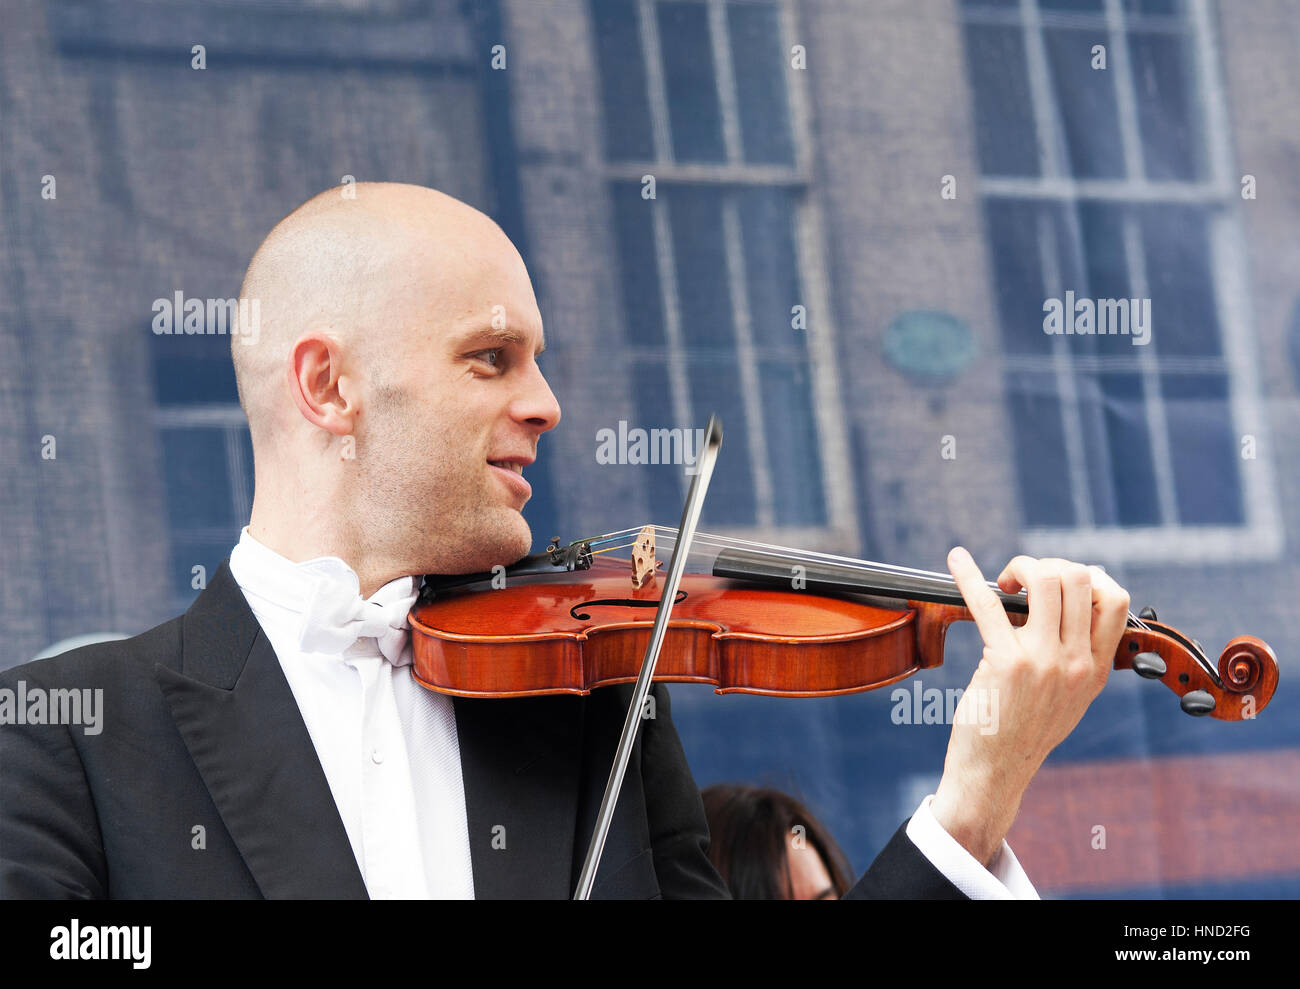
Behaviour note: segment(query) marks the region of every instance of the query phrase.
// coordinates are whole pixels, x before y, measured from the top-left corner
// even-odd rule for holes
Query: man
[[[260,301],[260,326],[232,340],[232,356],[254,448],[256,488],[251,518],[231,556],[185,615],[129,640],[91,646],[7,672],[0,686],[31,692],[102,688],[102,731],[92,735],[66,724],[0,727],[0,892],[9,897],[562,897],[571,895],[593,825],[631,689],[605,688],[584,699],[454,700],[413,684],[406,618],[420,574],[484,571],[525,555],[532,541],[521,511],[531,492],[522,474],[561,412],[535,361],[544,344],[540,315],[522,259],[498,227],[479,212],[434,190],[396,184],[361,184],[352,199],[330,189],[277,224],[251,261],[240,296]],[[966,696],[998,697],[1000,731],[983,735],[973,717],[955,724],[940,785],[879,856],[849,896],[1033,896],[1004,839],[1028,782],[1049,751],[1069,733],[1104,682],[1127,615],[1127,595],[1102,573],[1063,561],[1016,558],[999,579],[1004,590],[1029,589],[1029,624],[1014,631],[968,554],[955,549],[949,565],[977,619],[987,649]],[[592,895],[610,897],[716,897],[726,892],[708,858],[704,811],[672,724],[667,692],[658,687],[657,717],[644,722]]]

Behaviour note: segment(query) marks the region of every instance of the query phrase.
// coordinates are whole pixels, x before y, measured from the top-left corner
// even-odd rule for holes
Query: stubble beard
[[[503,501],[503,493],[486,462],[465,457],[458,433],[451,426],[440,431],[431,445],[428,430],[415,427],[420,418],[407,412],[411,404],[402,392],[384,388],[378,413],[370,424],[370,456],[384,458],[369,474],[367,503],[372,506],[371,517],[408,573],[452,574],[486,572],[496,565],[507,565],[525,556],[531,548],[531,531],[521,513]]]
[[[481,504],[468,514],[456,540],[460,550],[458,557],[452,564],[455,573],[487,571],[497,565],[510,565],[527,554],[531,546],[531,530],[521,514],[509,506],[498,504],[490,505]]]
[[[509,565],[527,554],[531,546],[531,531],[521,513],[503,501],[500,487],[482,466],[475,479],[475,463],[448,465],[445,460],[439,465],[386,463],[371,487],[369,502],[374,507],[372,518],[398,557],[407,561],[403,568],[410,573],[460,574],[490,571],[495,565]]]

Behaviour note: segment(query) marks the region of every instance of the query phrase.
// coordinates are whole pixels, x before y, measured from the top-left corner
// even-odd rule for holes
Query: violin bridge
[[[632,583],[635,588],[640,588],[653,578],[658,565],[655,556],[655,530],[653,525],[645,525],[638,534],[632,548]]]

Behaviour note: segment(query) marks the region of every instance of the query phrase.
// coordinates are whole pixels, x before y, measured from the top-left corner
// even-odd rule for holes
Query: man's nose
[[[539,367],[534,360],[527,379],[515,402],[515,416],[535,427],[539,433],[552,429],[560,422],[561,410],[557,400]]]

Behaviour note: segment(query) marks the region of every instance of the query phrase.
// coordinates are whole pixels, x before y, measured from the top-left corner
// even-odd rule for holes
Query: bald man
[[[258,301],[258,323],[232,338],[232,359],[253,442],[256,483],[252,513],[236,547],[186,614],[128,640],[94,645],[9,671],[0,686],[32,691],[103,689],[102,730],[92,735],[69,724],[0,727],[0,895],[11,897],[260,897],[419,898],[568,897],[576,883],[630,695],[630,687],[604,688],[585,698],[455,699],[423,689],[410,677],[409,613],[421,574],[482,572],[525,556],[532,540],[521,512],[531,493],[524,473],[561,411],[535,360],[545,346],[542,322],[524,263],[497,224],[469,206],[428,188],[362,183],[351,197],[330,189],[299,207],[272,230],[251,260],[240,297]],[[1045,755],[1070,731],[1104,681],[1127,614],[1127,595],[1101,574],[1063,561],[1014,560],[999,580],[1007,591],[1027,587],[1036,606],[1025,629],[1013,630],[969,556],[955,550],[949,563],[978,620],[987,650],[967,697],[1003,693],[1002,730],[990,738],[975,717],[955,726],[941,782],[848,895],[941,897],[1035,895],[1004,839],[1024,789]],[[659,686],[656,713],[642,727],[593,892],[594,897],[723,897],[726,889],[708,859],[704,810]]]

